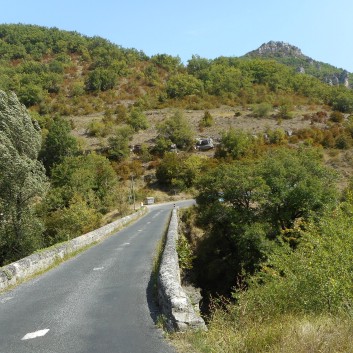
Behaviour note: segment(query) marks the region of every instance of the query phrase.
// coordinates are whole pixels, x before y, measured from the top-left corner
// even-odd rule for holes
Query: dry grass
[[[286,131],[292,131],[312,127],[310,120],[302,118],[304,115],[322,111],[327,111],[327,106],[297,106],[293,112],[293,119],[276,120],[274,117],[276,110],[271,111],[269,117],[263,118],[257,118],[253,117],[251,108],[238,106],[237,107],[223,106],[209,110],[213,118],[213,126],[204,128],[200,132],[199,123],[206,110],[183,110],[184,115],[190,123],[196,136],[203,137],[212,137],[216,142],[221,136],[222,132],[230,128],[242,129],[253,134],[262,134],[268,129],[275,129],[280,128]],[[70,117],[74,126],[72,133],[79,138],[85,149],[94,150],[107,145],[107,140],[109,136],[97,138],[87,135],[87,128],[90,122],[95,121],[100,121],[104,118],[104,113],[96,113],[91,115],[81,116],[74,116]],[[140,131],[133,136],[132,145],[143,144],[150,146],[154,144],[153,140],[157,135],[157,125],[165,119],[173,115],[177,109],[173,108],[164,108],[145,111],[150,125],[148,129],[144,131]],[[327,164],[340,172],[343,177],[339,184],[342,189],[347,185],[347,179],[352,175],[353,169],[353,152],[350,150],[346,151],[334,150],[324,150],[325,159]],[[206,152],[194,151],[196,153],[212,157],[214,153],[214,149]],[[164,195],[160,200],[172,201],[168,195]],[[127,105],[131,105],[134,101],[121,101],[120,103]],[[315,123],[315,127],[324,128],[324,124],[319,123]],[[135,154],[131,154],[131,159],[137,158]]]
[[[263,133],[267,128],[274,129],[280,127],[286,130],[294,130],[310,126],[310,121],[302,119],[304,114],[325,109],[321,106],[313,107],[298,107],[294,112],[292,119],[279,121],[273,117],[261,118],[253,118],[251,108],[222,106],[221,107],[209,110],[213,118],[214,122],[211,127],[203,128],[201,132],[199,128],[199,123],[206,110],[183,110],[185,116],[190,123],[196,136],[208,136],[214,139],[220,138],[222,132],[230,128],[242,129],[255,134]],[[156,127],[160,122],[174,114],[176,110],[175,108],[166,108],[150,110],[145,112],[147,116],[150,126],[147,130],[135,134],[133,139],[132,144],[140,144],[144,143],[150,145],[152,141],[157,135]],[[100,121],[104,116],[103,112],[85,116],[73,116],[69,118],[73,121],[75,127],[73,131],[75,136],[84,138],[87,142],[87,145],[94,148],[100,141],[96,138],[87,136],[86,132],[88,124],[92,121]],[[272,116],[276,111],[272,111]]]
[[[305,316],[285,316],[263,322],[246,322],[240,325],[226,314],[218,312],[209,325],[209,331],[205,333],[200,332],[183,334],[176,334],[170,338],[180,352],[227,353],[346,353],[353,352],[353,327],[349,319],[326,316],[315,317]]]

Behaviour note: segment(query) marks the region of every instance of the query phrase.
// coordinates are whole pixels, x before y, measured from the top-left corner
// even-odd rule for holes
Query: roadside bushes
[[[40,208],[40,213],[45,223],[46,229],[44,236],[45,245],[51,245],[59,241],[63,241],[81,234],[97,227],[103,215],[118,203],[118,182],[116,174],[108,159],[102,156],[94,154],[84,156],[70,157],[65,158],[61,163],[53,167],[51,174],[51,182],[52,186],[46,198]]]
[[[251,317],[275,317],[282,314],[326,313],[335,314],[352,314],[353,292],[351,284],[353,280],[352,268],[353,258],[353,233],[351,225],[351,217],[353,209],[352,199],[342,204],[334,212],[327,213],[318,221],[309,221],[301,231],[301,240],[294,252],[288,245],[283,245],[270,255],[257,274],[248,279],[249,290],[240,293],[237,297],[242,313]]]

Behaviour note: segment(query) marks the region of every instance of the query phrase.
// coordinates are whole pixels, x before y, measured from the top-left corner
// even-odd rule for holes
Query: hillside
[[[300,49],[290,44],[282,42],[270,41],[270,42],[262,44],[259,48],[248,53],[244,56],[251,58],[272,59],[291,67],[293,67],[297,72],[311,75],[331,85],[343,85],[352,88],[353,86],[353,74],[343,69],[337,68],[329,64],[315,60],[308,56],[304,55]]]
[[[299,48],[280,42],[270,42],[243,57],[220,57],[212,60],[193,55],[185,67],[178,58],[164,53],[149,57],[136,49],[126,49],[99,37],[88,37],[78,33],[31,25],[0,25],[0,89],[14,91],[22,102],[30,109],[32,117],[39,121],[45,138],[54,117],[63,116],[70,121],[73,134],[79,138],[83,149],[95,150],[109,154],[109,141],[120,128],[131,122],[131,112],[146,121],[143,127],[134,127],[134,132],[129,138],[129,145],[144,145],[152,149],[159,134],[157,126],[173,115],[177,109],[181,109],[195,137],[212,137],[216,142],[221,140],[223,132],[231,128],[244,130],[253,135],[262,136],[269,131],[280,131],[291,135],[289,141],[307,141],[329,148],[339,147],[345,151],[352,146],[350,127],[346,127],[349,114],[353,112],[353,91],[342,85],[327,84],[327,74],[344,77],[344,71],[330,65],[318,62],[304,55]],[[330,116],[334,110],[344,113],[339,123],[333,123]],[[333,157],[347,175],[350,169],[346,161]],[[212,124],[203,124],[202,119],[206,110],[210,112],[213,119]]]
[[[99,37],[88,37],[77,33],[31,25],[0,25],[0,89],[14,91],[26,106],[42,115],[51,114],[83,116],[106,111],[115,111],[117,104],[135,104],[144,109],[164,108],[173,106],[190,109],[212,109],[224,104],[232,106],[258,103],[265,100],[272,104],[285,100],[298,100],[330,105],[333,109],[345,112],[353,111],[353,93],[342,86],[331,86],[314,79],[312,75],[327,81],[330,74],[345,81],[346,75],[344,71],[335,70],[332,66],[311,60],[291,48],[285,56],[276,51],[270,55],[268,50],[260,49],[260,56],[254,52],[242,58],[228,57],[221,57],[211,60],[194,55],[185,67],[178,58],[165,54],[160,54],[150,57],[136,49],[126,49]],[[303,69],[309,75],[298,74],[298,67]]]

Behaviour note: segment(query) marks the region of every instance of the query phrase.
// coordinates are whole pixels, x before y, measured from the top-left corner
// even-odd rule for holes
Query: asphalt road
[[[138,221],[70,260],[40,276],[0,295],[0,353],[175,353],[174,349],[164,340],[162,331],[155,326],[155,320],[158,313],[152,293],[151,270],[156,247],[164,232],[173,204],[152,206],[149,213]],[[191,204],[184,201],[180,206]]]

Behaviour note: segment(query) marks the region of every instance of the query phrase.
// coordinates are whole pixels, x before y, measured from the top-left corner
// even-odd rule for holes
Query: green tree
[[[77,154],[79,150],[77,141],[71,134],[71,127],[68,121],[61,118],[56,118],[51,125],[50,128],[40,152],[40,157],[49,175],[52,167],[56,164],[60,163],[65,157],[70,156]]]
[[[25,256],[41,246],[41,239],[43,228],[35,214],[34,207],[40,200],[47,188],[46,178],[43,165],[37,159],[41,143],[41,136],[39,126],[32,121],[24,106],[22,106],[14,94],[7,94],[0,91],[0,196],[0,265]]]
[[[352,206],[351,199],[336,208],[334,212],[328,212],[323,215],[320,220],[310,220],[301,231],[302,240],[295,252],[285,246],[276,250],[263,265],[260,272],[250,278],[248,290],[243,292],[238,298],[240,307],[244,310],[244,315],[254,318],[257,322],[259,317],[275,317],[280,314],[290,314],[329,313],[330,315],[345,314],[349,315],[350,309],[349,303],[353,301],[353,293],[351,283],[353,279],[351,270],[353,237],[351,224]]]
[[[170,148],[170,144],[176,144],[177,147],[181,149],[190,149],[194,144],[194,134],[190,124],[181,112],[177,111],[175,114],[165,120],[160,124],[157,127],[159,134],[157,138],[156,145],[161,144]]]
[[[179,73],[179,74],[173,76],[168,80],[166,89],[167,93],[170,98],[182,98],[189,95],[202,95],[203,91],[203,82],[193,76],[187,74],[183,74]]]
[[[233,159],[240,159],[247,156],[254,154],[256,150],[256,144],[260,143],[250,134],[239,129],[234,129],[232,128],[227,131],[223,132],[221,138],[221,142],[217,148],[215,155],[218,158],[225,158],[230,157]]]
[[[336,206],[337,194],[334,184],[335,174],[324,166],[317,151],[309,149],[292,150],[281,148],[271,151],[258,161],[234,162],[230,164],[224,164],[200,177],[197,186],[199,193],[197,199],[199,214],[199,223],[206,231],[206,235],[200,245],[197,265],[203,275],[199,280],[209,290],[227,294],[231,286],[235,286],[235,278],[245,272],[250,274],[259,269],[262,262],[266,260],[276,246],[279,239],[289,244],[292,248],[296,248],[301,240],[297,227],[311,217],[318,218],[327,210]],[[219,281],[220,275],[223,280]]]
[[[304,149],[292,150],[284,148],[280,148],[269,152],[259,165],[258,173],[266,183],[270,190],[263,212],[267,219],[271,221],[275,229],[291,229],[299,218],[306,219],[313,213],[319,215],[330,205],[334,205],[337,200],[337,192],[334,182],[337,176],[333,171],[323,165],[321,156],[316,150],[308,149]]]
[[[129,116],[127,122],[133,129],[136,133],[140,130],[146,130],[149,126],[148,121],[146,116],[141,110],[136,108],[132,108],[129,114]]]
[[[130,150],[129,144],[131,140],[133,135],[133,131],[130,126],[123,126],[116,129],[113,136],[109,137],[108,142],[108,155],[110,159],[114,160],[121,161],[129,156]]]
[[[174,57],[170,55],[166,54],[158,54],[151,57],[151,62],[162,68],[168,72],[172,73],[177,71],[181,69],[182,66],[180,57]]]
[[[51,176],[52,186],[44,203],[41,210],[46,226],[45,239],[47,245],[80,235],[98,226],[103,214],[109,211],[116,204],[115,195],[119,186],[116,174],[108,159],[103,156],[92,153],[92,154],[81,156],[67,157],[60,163],[53,167]]]
[[[213,124],[213,118],[210,112],[209,111],[205,111],[203,118],[200,120],[199,124],[199,128],[202,129],[206,127],[211,127]]]
[[[117,81],[116,76],[116,74],[111,70],[99,67],[89,73],[86,82],[86,89],[89,91],[105,91],[111,89],[115,87]]]
[[[21,88],[18,93],[18,98],[19,96],[20,101],[28,107],[41,103],[43,100],[45,95],[41,87],[37,85],[30,83],[29,83],[21,87]]]

